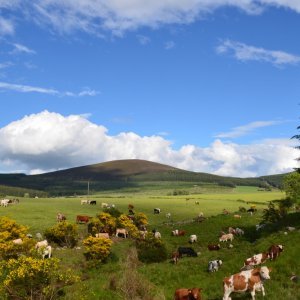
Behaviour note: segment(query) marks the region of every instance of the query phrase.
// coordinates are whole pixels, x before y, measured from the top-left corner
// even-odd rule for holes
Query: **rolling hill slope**
[[[77,193],[82,194],[86,193],[87,181],[93,183],[93,190],[96,191],[111,189],[118,189],[126,187],[134,187],[138,186],[143,182],[178,182],[202,184],[205,183],[231,187],[244,185],[262,187],[280,187],[284,174],[251,178],[226,177],[214,175],[206,173],[194,172],[183,170],[159,163],[136,159],[130,159],[128,160],[119,160],[90,165],[78,167],[52,172],[36,175],[14,174],[0,174],[0,185],[12,186],[46,191],[52,194],[60,194],[64,195]]]

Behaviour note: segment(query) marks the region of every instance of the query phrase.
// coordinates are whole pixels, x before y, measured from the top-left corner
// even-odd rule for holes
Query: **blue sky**
[[[163,163],[189,170],[231,176],[248,177],[288,172],[298,165],[294,159],[300,155],[294,148],[297,142],[290,139],[299,124],[300,66],[300,2],[288,0],[171,0],[167,1],[119,0],[110,1],[98,0],[0,0],[0,95],[1,107],[0,130],[0,172],[22,172],[33,174],[117,159],[139,158]]]

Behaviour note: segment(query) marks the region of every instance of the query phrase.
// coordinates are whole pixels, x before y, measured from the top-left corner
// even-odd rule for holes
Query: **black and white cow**
[[[222,265],[222,260],[212,260],[214,261],[209,261],[208,266],[208,272],[214,272],[218,271],[219,267]]]
[[[160,214],[161,211],[160,208],[154,208],[154,214]]]

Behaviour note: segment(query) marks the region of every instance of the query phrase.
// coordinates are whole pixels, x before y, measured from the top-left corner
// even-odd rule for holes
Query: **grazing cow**
[[[244,235],[244,230],[240,229],[241,228],[236,228],[235,230],[235,234],[240,236]]]
[[[185,288],[181,288],[176,290],[174,296],[174,300],[201,300],[201,288],[195,288],[189,289]]]
[[[232,217],[239,219],[241,218],[241,215],[236,214]]]
[[[178,251],[180,259],[183,255],[185,255],[195,257],[199,256],[198,255],[193,248],[189,247],[178,247]]]
[[[48,246],[43,247],[39,249],[41,253],[42,257],[42,259],[45,259],[47,256],[47,258],[51,258],[52,252],[52,248],[49,244]]]
[[[88,204],[92,205],[96,205],[96,200],[90,200],[89,199]]]
[[[154,208],[154,214],[160,214],[161,211],[160,208]]]
[[[266,224],[259,224],[255,225],[256,227],[256,231],[258,231],[266,226]]]
[[[128,209],[134,209],[134,205],[130,204],[128,204]]]
[[[265,280],[270,279],[270,275],[271,269],[263,265],[262,267],[251,270],[242,271],[238,273],[224,279],[223,282],[224,293],[223,300],[231,300],[230,294],[233,292],[241,292],[250,291],[253,300],[255,300],[255,291],[262,291],[263,297],[265,294],[263,283]]]
[[[291,275],[290,280],[297,283],[299,280],[299,276],[298,276],[294,274],[292,274],[292,277]]]
[[[59,212],[58,214],[57,212],[57,221],[60,222],[67,220],[66,219],[65,215]]]
[[[288,231],[295,231],[296,228],[294,227],[288,226],[286,227]]]
[[[197,242],[197,235],[193,234],[194,235],[190,235],[189,239],[189,243],[193,243]]]
[[[208,246],[208,250],[212,251],[216,250],[220,250],[221,246],[220,248],[220,244],[209,244]]]
[[[241,270],[245,270],[251,268],[251,267],[259,265],[263,263],[268,259],[269,259],[269,253],[265,252],[263,252],[255,255],[249,258],[248,258],[244,261],[244,265]]]
[[[171,217],[171,213],[166,213],[166,218],[170,219]]]
[[[126,229],[122,228],[117,228],[116,231],[116,237],[119,237],[119,233],[120,234],[125,238],[129,237],[128,236],[128,231]]]
[[[36,237],[38,240],[42,240],[42,238],[43,238],[41,233],[37,232],[39,233],[36,233]]]
[[[257,209],[253,208],[251,208],[247,210],[248,214],[249,212],[250,214],[251,215],[257,211]]]
[[[135,214],[133,210],[131,209],[130,208],[128,212],[129,214],[130,215],[134,215]]]
[[[1,206],[6,207],[7,207],[10,202],[10,199],[2,199],[1,202]]]
[[[76,218],[76,223],[88,223],[91,217],[84,215],[77,215]]]
[[[226,209],[223,209],[222,213],[225,215],[228,215],[229,213],[230,212]]]
[[[49,246],[48,245],[48,241],[46,240],[42,240],[44,241],[40,241],[36,243],[35,248],[35,249],[39,249],[45,247]]]
[[[268,252],[270,260],[274,260],[279,256],[282,251],[283,253],[283,247],[284,249],[283,245],[273,245],[269,247]]]
[[[107,208],[109,205],[106,203],[102,202],[101,205],[102,208]]]
[[[154,233],[154,237],[157,239],[161,239],[161,233],[157,231]]]
[[[236,234],[236,229],[232,228],[234,227],[229,227],[228,229],[228,233]]]
[[[143,230],[140,230],[139,232],[141,239],[145,239],[147,234],[147,231]]]
[[[175,252],[173,252],[172,255],[172,260],[174,264],[177,264],[180,257],[179,252],[177,251]]]
[[[195,201],[195,204],[198,205],[199,205],[199,201]]]
[[[199,218],[203,218],[204,217],[204,213],[203,212],[199,212],[198,216]]]
[[[110,238],[108,233],[96,233],[95,236],[97,238],[105,238],[109,239]]]
[[[208,272],[214,272],[218,271],[219,268],[222,264],[223,263],[222,260],[212,260],[214,261],[209,261],[208,266]]]
[[[83,199],[82,201],[81,199],[81,205],[86,204],[88,204],[88,200],[87,199]]]
[[[232,243],[233,237],[234,239],[233,234],[229,233],[227,234],[223,234],[219,239],[220,242],[225,242],[229,240],[230,240]]]
[[[181,230],[175,229],[177,230],[173,230],[172,233],[173,236],[183,236],[187,233],[186,232],[185,230]]]
[[[16,239],[15,238],[12,242],[14,243],[12,244],[19,245],[23,244],[23,240],[20,238]]]

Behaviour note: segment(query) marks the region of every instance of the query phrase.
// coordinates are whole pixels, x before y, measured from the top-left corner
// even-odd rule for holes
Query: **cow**
[[[195,288],[189,289],[185,288],[181,288],[176,290],[174,296],[174,300],[201,300],[201,288]]]
[[[38,240],[42,240],[42,238],[43,238],[41,233],[37,232],[39,233],[36,233],[36,237]]]
[[[195,204],[198,205],[200,204],[199,201],[195,201]]]
[[[16,239],[15,238],[12,242],[14,243],[12,244],[19,245],[23,244],[23,240],[20,238]]]
[[[124,228],[117,228],[116,231],[116,237],[119,237],[119,233],[120,234],[125,238],[129,237],[128,236],[128,231]]]
[[[251,215],[257,211],[257,209],[253,208],[251,208],[247,210],[248,214],[249,212],[250,214]]]
[[[40,241],[36,243],[35,248],[35,249],[39,249],[44,247],[44,248],[48,246],[48,241],[46,240],[42,240],[44,241]]]
[[[161,211],[160,208],[154,208],[154,214],[160,214]]]
[[[41,256],[42,254],[42,259],[45,259],[47,256],[47,258],[51,258],[52,252],[52,247],[49,245],[41,248],[40,247]]]
[[[96,200],[89,200],[88,203],[90,205],[96,205]]]
[[[195,257],[199,256],[198,255],[193,248],[189,247],[178,247],[178,251],[180,259],[183,255],[185,255]]]
[[[172,253],[172,257],[171,257],[174,264],[177,264],[180,257],[179,252],[177,251]]]
[[[224,293],[223,300],[231,300],[230,294],[233,292],[244,292],[248,291],[251,293],[252,299],[255,300],[255,291],[262,291],[263,297],[265,294],[263,283],[265,280],[270,279],[269,273],[271,272],[271,268],[265,267],[267,266],[262,266],[262,267],[250,270],[242,271],[239,273],[232,275],[228,277],[223,280],[223,285]]]
[[[177,230],[173,230],[172,233],[173,236],[183,236],[187,233],[186,232],[185,230],[181,230],[175,229]]]
[[[128,210],[129,215],[134,215],[135,214],[133,210],[131,209]]]
[[[229,227],[228,229],[228,233],[236,234],[236,229],[232,228],[234,227]]]
[[[221,246],[220,248],[220,244],[210,244],[209,243],[208,248],[209,251],[220,250]]]
[[[256,227],[256,231],[258,231],[266,226],[266,224],[259,224],[255,225]]]
[[[211,260],[213,261],[209,261],[208,266],[208,272],[214,272],[218,271],[219,268],[222,264],[223,263],[222,260]]]
[[[57,212],[57,217],[56,217],[58,222],[61,222],[66,220],[66,219],[65,215],[59,212],[58,214]]]
[[[193,234],[194,235],[190,235],[189,239],[189,243],[193,243],[197,242],[197,235]]]
[[[269,247],[268,252],[270,260],[274,260],[279,256],[282,251],[283,253],[283,247],[284,249],[283,245],[273,245]]]
[[[157,231],[154,233],[154,237],[157,239],[161,239],[161,233]]]
[[[77,215],[76,218],[76,223],[88,223],[91,217],[84,215]]]
[[[141,239],[145,239],[147,234],[147,231],[145,230],[140,230],[139,232]]]
[[[6,207],[7,207],[10,202],[10,199],[2,199],[1,202],[1,206]]]
[[[109,239],[110,238],[108,233],[96,233],[95,236],[97,238],[105,238]]]
[[[235,234],[240,236],[244,235],[244,230],[241,229],[237,227],[235,230]]]
[[[244,265],[241,270],[245,270],[251,268],[251,267],[259,265],[265,263],[266,260],[269,259],[269,253],[267,252],[264,252],[257,254],[249,258],[248,258],[244,261]]]
[[[107,208],[109,205],[106,203],[102,202],[101,205],[102,208]]]
[[[233,234],[229,233],[227,234],[223,234],[219,239],[220,242],[224,242],[229,240],[232,241],[234,237],[233,238]]]
[[[241,215],[236,214],[232,216],[235,217],[233,218],[241,219]]]
[[[169,213],[166,213],[166,218],[169,219],[171,218],[171,213],[167,212]]]
[[[291,232],[291,231],[295,231],[296,228],[295,227],[287,226],[287,228],[286,226],[287,230]]]
[[[83,199],[82,201],[81,199],[81,205],[89,203],[88,202],[88,200],[87,199]]]

